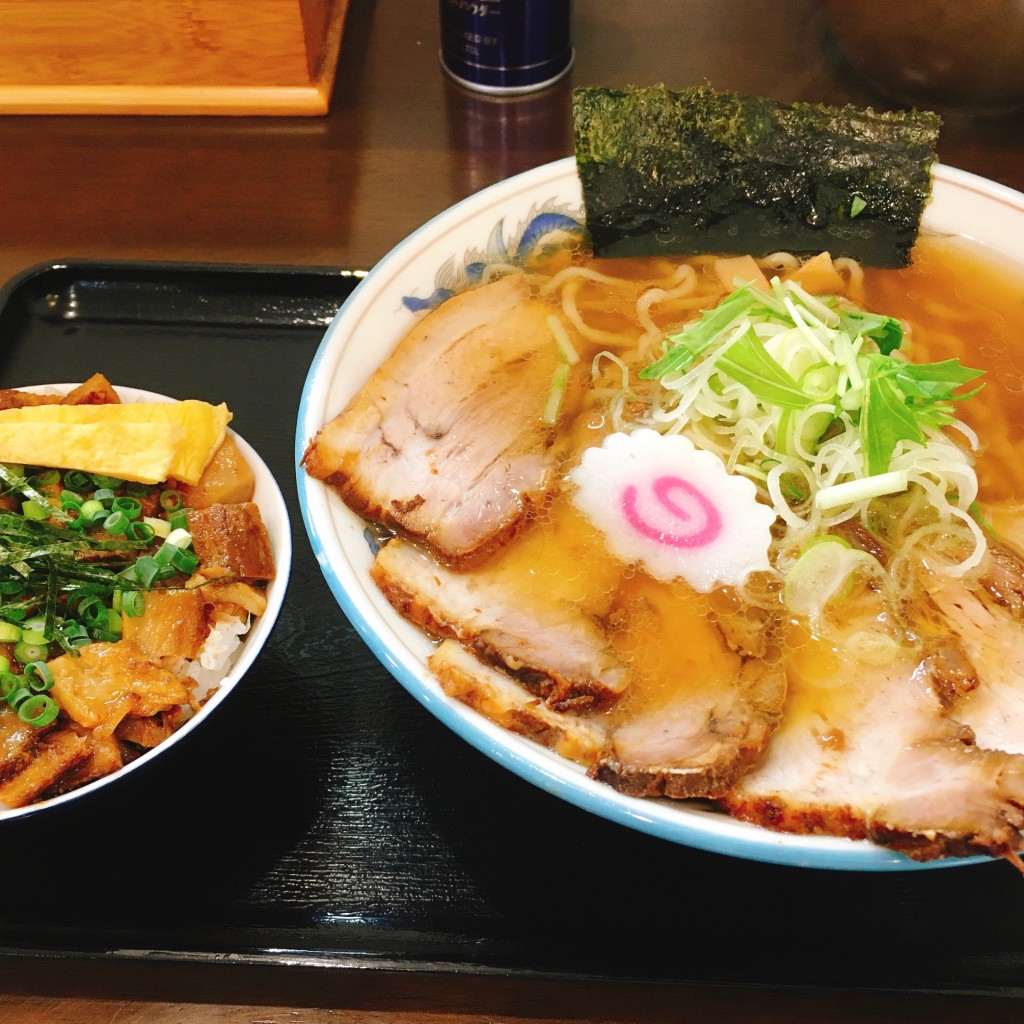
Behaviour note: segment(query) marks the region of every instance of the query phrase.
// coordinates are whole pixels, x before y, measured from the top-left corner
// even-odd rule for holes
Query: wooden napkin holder
[[[328,108],[349,0],[0,0],[0,114],[112,114],[323,115]]]

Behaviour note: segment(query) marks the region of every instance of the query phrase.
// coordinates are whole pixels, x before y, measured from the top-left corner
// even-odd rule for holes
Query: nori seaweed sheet
[[[876,267],[906,266],[931,189],[931,171],[941,119],[927,111],[876,112],[851,106],[840,108],[804,103],[783,104],[771,99],[718,92],[707,85],[674,92],[656,85],[623,89],[585,88],[573,91],[575,148],[588,228],[595,255],[604,257],[699,253],[764,255],[782,250],[804,255],[828,250],[834,257],[847,256]]]

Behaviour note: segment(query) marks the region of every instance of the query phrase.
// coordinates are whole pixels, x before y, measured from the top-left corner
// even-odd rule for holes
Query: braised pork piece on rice
[[[1014,498],[1024,491],[1024,467],[1008,458],[1023,433],[1010,391],[1012,337],[1024,328],[1008,279],[963,247],[924,238],[906,270],[873,270],[823,254],[813,258],[595,260],[578,250],[549,254],[523,271],[503,271],[425,315],[344,410],[308,443],[303,465],[384,535],[371,575],[395,609],[440,643],[428,663],[445,691],[498,723],[583,765],[591,776],[635,797],[708,798],[734,816],[777,830],[870,839],[919,859],[984,853],[1015,858],[1024,819],[1024,567],[1008,528],[996,534],[990,524],[1018,524]],[[1003,421],[1000,444],[986,444],[985,429]]]

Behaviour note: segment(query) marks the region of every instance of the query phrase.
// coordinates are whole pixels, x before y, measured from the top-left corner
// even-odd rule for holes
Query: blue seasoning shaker
[[[504,95],[532,92],[551,85],[568,71],[574,58],[570,32],[571,0],[440,0],[442,66],[460,84],[481,92]]]

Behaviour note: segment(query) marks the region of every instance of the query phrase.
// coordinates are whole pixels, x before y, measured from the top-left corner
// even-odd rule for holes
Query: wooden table
[[[71,258],[369,267],[410,231],[457,200],[492,182],[571,152],[569,89],[574,85],[666,82],[672,88],[707,81],[719,88],[770,95],[783,100],[869,103],[873,97],[837,61],[810,0],[579,0],[575,18],[576,63],[570,77],[549,91],[512,101],[496,101],[463,91],[439,68],[437,4],[383,0],[352,0],[331,112],[325,118],[0,117],[0,281],[42,262]],[[0,1016],[5,1022],[253,1021],[268,1022],[481,1020],[724,1021],[985,1021],[1020,1020],[1021,1004],[990,997],[886,996],[875,993],[766,992],[733,987],[641,987],[511,977],[241,966],[16,960],[0,963]],[[1024,190],[1024,121],[949,119],[939,145],[942,161]],[[737,920],[736,945],[722,957],[756,954],[757,942]]]

